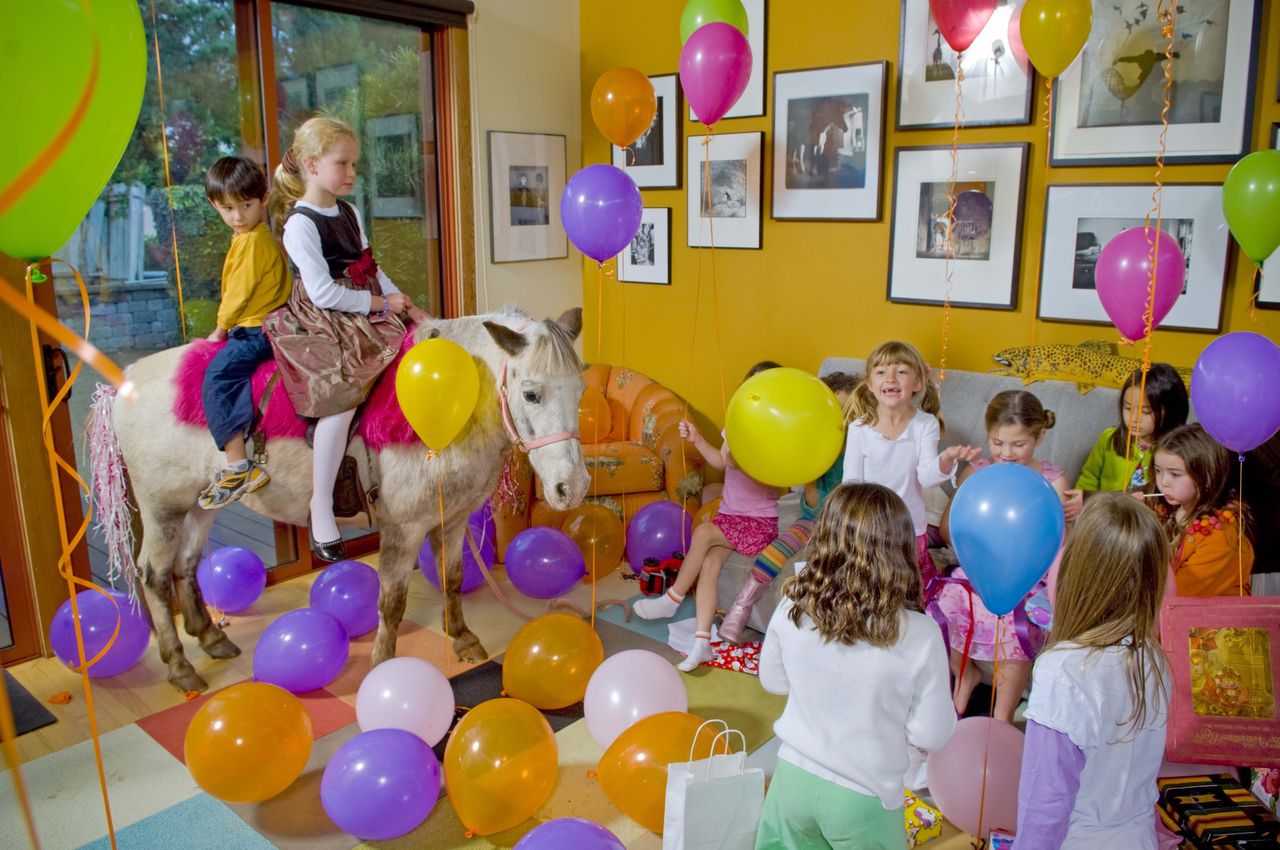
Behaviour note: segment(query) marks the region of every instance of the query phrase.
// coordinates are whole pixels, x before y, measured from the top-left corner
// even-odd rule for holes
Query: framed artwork
[[[657,100],[657,108],[653,122],[643,136],[625,148],[611,146],[613,165],[626,171],[640,188],[679,188],[682,175],[680,158],[681,152],[680,88],[677,74],[650,77]]]
[[[1151,184],[1115,185],[1049,185],[1047,194],[1038,316],[1043,319],[1111,325],[1097,295],[1095,270],[1102,247],[1122,230],[1142,226],[1151,204]],[[1230,238],[1222,209],[1222,185],[1164,185],[1160,227],[1177,240],[1187,262],[1185,288],[1162,323],[1159,328],[1218,332],[1220,328]]]
[[[1256,285],[1256,298],[1254,302],[1258,308],[1275,309],[1280,309],[1280,250],[1278,250],[1264,262],[1262,273]],[[1274,123],[1272,127],[1272,148],[1280,150],[1280,123]]]
[[[762,132],[717,134],[712,137],[709,153],[704,149],[704,136],[687,137],[687,243],[689,247],[711,247],[724,248],[760,249],[762,240]]]
[[[772,216],[776,219],[841,220],[876,220],[880,219],[887,62],[879,62],[778,73],[774,75],[774,124]]]
[[[671,208],[644,208],[638,231],[629,244],[618,256],[617,272],[619,280],[625,282],[657,284],[671,284],[671,252],[670,248]]]
[[[959,58],[943,37],[934,20],[927,0],[903,0],[901,7],[900,46],[896,127],[900,129],[952,127],[956,108],[955,91]],[[1031,120],[1033,89],[1031,68],[1016,58],[1011,47],[1009,31],[1015,4],[1010,0],[999,0],[995,12],[963,57],[964,80],[961,91],[966,126],[1025,124]]]
[[[1013,310],[1016,304],[1024,189],[1029,144],[1021,143],[959,146],[952,248],[953,253],[950,303],[958,306]],[[888,297],[891,302],[942,304],[946,293],[947,241],[951,160],[948,146],[902,147],[896,151],[894,201],[891,217]]]
[[[748,24],[748,42],[752,55],[752,68],[746,89],[734,106],[722,117],[726,118],[735,118],[761,116],[765,115],[765,95],[767,43],[767,9],[766,0],[742,0],[742,5],[746,11]],[[690,108],[689,119],[695,123],[700,123]]]
[[[490,211],[492,261],[496,263],[568,257],[567,239],[561,222],[559,205],[566,179],[566,141],[564,135],[495,131],[489,131]]]
[[[422,156],[418,133],[418,119],[413,113],[367,119],[366,134],[370,142],[367,154],[369,179],[372,196],[371,212],[374,217],[391,218],[421,218],[424,214],[422,195]]]
[[[1080,57],[1055,83],[1051,146],[1052,165],[1144,164],[1153,162],[1158,151],[1163,98],[1165,42],[1156,13],[1158,4],[1144,0],[1093,0],[1093,27]],[[1167,162],[1231,162],[1249,151],[1257,51],[1254,34],[1260,32],[1260,0],[1199,0],[1179,5],[1174,32],[1171,101],[1165,158]]]

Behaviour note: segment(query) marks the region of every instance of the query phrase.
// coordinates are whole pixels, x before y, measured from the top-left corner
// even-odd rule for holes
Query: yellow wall
[[[886,297],[894,148],[901,146],[949,144],[951,129],[894,131],[900,4],[889,0],[774,0],[768,3],[767,116],[721,121],[718,132],[766,131],[763,250],[715,250],[725,380],[730,395],[748,366],[763,358],[815,370],[826,355],[865,356],[877,343],[890,338],[908,339],[936,363],[942,339],[942,307],[889,304]],[[882,221],[871,223],[771,221],[772,76],[774,72],[888,59],[889,65]],[[686,248],[685,190],[642,190],[646,207],[672,207],[673,274],[671,287],[605,282],[601,359],[634,367],[684,395],[713,420],[722,421],[716,346],[709,315],[712,294],[709,250]],[[680,1],[621,3],[611,0],[581,0],[583,165],[609,161],[609,149],[590,119],[590,89],[603,70],[623,64],[653,75],[678,71]],[[994,350],[1029,343],[1032,331],[1032,302],[1039,275],[1046,177],[1043,124],[965,129],[961,143],[1030,141],[1018,311],[953,309],[947,365],[959,369],[988,370]],[[1269,147],[1272,122],[1280,121],[1276,92],[1280,68],[1280,7],[1265,2],[1254,114],[1254,148]],[[1248,315],[1251,267],[1234,249],[1223,315],[1223,331],[1252,330],[1280,340],[1280,311],[1258,311],[1256,324]],[[1152,180],[1152,166],[1051,168],[1051,183],[1138,183]],[[1214,334],[1158,331],[1153,336],[1154,358],[1190,365]],[[1113,327],[1037,322],[1036,341],[1047,343],[1118,337]],[[587,312],[585,352],[593,359],[597,351],[597,271],[592,261],[583,263],[583,301]],[[1169,165],[1165,182],[1222,182],[1229,165]],[[702,307],[692,363],[690,340],[700,261],[702,265]],[[682,135],[701,134],[701,127],[686,120]]]

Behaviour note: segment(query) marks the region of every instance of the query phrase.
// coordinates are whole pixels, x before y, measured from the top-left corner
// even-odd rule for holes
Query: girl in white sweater
[[[909,767],[911,748],[931,752],[946,743],[955,727],[955,712],[950,696],[947,653],[937,624],[920,610],[921,591],[912,518],[902,499],[888,488],[874,483],[841,484],[827,499],[811,541],[808,566],[782,586],[783,599],[769,623],[760,659],[760,683],[768,691],[789,696],[786,706],[774,729],[781,742],[778,764],[764,806],[756,848],[906,848],[902,817],[904,777]]]

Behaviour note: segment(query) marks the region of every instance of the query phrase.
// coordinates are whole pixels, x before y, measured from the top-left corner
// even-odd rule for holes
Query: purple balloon
[[[514,850],[564,850],[569,847],[575,850],[624,850],[625,846],[616,835],[601,825],[578,818],[560,818],[539,825],[525,834],[515,846]]]
[[[439,763],[430,747],[416,735],[400,729],[377,729],[359,734],[341,746],[331,758],[324,772],[320,789],[320,797],[325,812],[340,829],[364,840],[387,840],[403,835],[417,827],[427,818],[439,796],[441,776]]]
[[[570,178],[562,194],[560,208],[562,222],[569,239],[587,256],[601,263],[615,256],[632,240],[639,228],[643,210],[643,201],[634,180],[619,168],[605,164],[594,164],[581,169]]]
[[[138,662],[146,650],[150,637],[150,624],[139,603],[136,609],[125,594],[113,589],[105,589],[110,599],[93,590],[82,590],[76,596],[86,660],[90,660],[101,651],[113,634],[119,620],[119,633],[108,652],[89,668],[89,676],[96,678],[113,676],[126,671]],[[58,608],[50,625],[50,643],[56,655],[69,667],[79,668],[80,658],[76,641],[72,603],[69,598]]]
[[[302,608],[285,613],[268,625],[255,647],[252,664],[254,677],[257,681],[273,684],[295,693],[319,690],[337,678],[348,660],[349,640],[341,622],[329,613],[311,608]]]
[[[197,582],[206,603],[227,613],[236,613],[246,610],[260,597],[266,585],[266,569],[260,557],[251,550],[240,547],[221,547],[202,559],[197,568]]]
[[[1146,228],[1139,226],[1122,231],[1110,239],[1100,252],[1095,269],[1096,291],[1105,311],[1122,335],[1131,340],[1141,340],[1145,335],[1145,311],[1146,300],[1151,291],[1151,251]],[[1155,329],[1171,310],[1182,291],[1186,270],[1186,262],[1176,239],[1161,229],[1156,236],[1158,252],[1151,328]]]
[[[682,87],[690,107],[703,124],[712,125],[733,107],[744,92],[750,77],[752,65],[752,52],[747,39],[740,30],[728,23],[712,22],[699,27],[685,43],[681,52],[679,72]]]
[[[324,569],[311,587],[309,598],[311,607],[331,614],[342,624],[348,637],[353,638],[371,631],[378,625],[378,604],[380,581],[377,570],[366,564],[356,561],[340,561]]]
[[[1240,454],[1250,451],[1266,442],[1280,430],[1280,395],[1277,391],[1276,376],[1280,374],[1280,348],[1268,338],[1252,332],[1235,332],[1221,336],[1206,347],[1194,365],[1191,382],[1191,402],[1198,419],[1208,433],[1222,445]]]
[[[490,506],[487,500],[484,505],[472,513],[468,520],[468,530],[480,553],[485,568],[491,571],[496,559],[496,527]],[[485,583],[484,575],[468,543],[463,542],[461,594],[469,593]],[[428,538],[424,543],[419,555],[418,564],[423,575],[430,584],[438,589],[440,585],[439,568]]]
[[[544,526],[533,526],[519,533],[507,548],[505,565],[508,578],[525,595],[536,598],[553,598],[566,594],[586,573],[585,560],[579,548],[568,535],[557,529]]]
[[[671,501],[655,501],[641,508],[628,523],[626,537],[626,554],[628,562],[635,573],[640,573],[646,559],[664,560],[671,557],[673,553],[685,551],[691,538],[692,530],[692,518],[682,507]]]

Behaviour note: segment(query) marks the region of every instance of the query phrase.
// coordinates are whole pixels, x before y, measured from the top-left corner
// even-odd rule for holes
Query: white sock
[[[313,436],[313,494],[310,502],[312,535],[317,542],[326,543],[337,540],[341,537],[333,512],[333,491],[341,461],[345,453],[349,428],[355,413],[354,409],[318,419]]]
[[[649,597],[638,600],[632,605],[635,614],[643,619],[666,619],[673,616],[684,598],[670,589],[668,592],[659,597]]]
[[[713,659],[714,655],[710,643],[710,632],[697,631],[691,648],[685,660],[675,666],[682,672],[691,672],[704,663]]]

